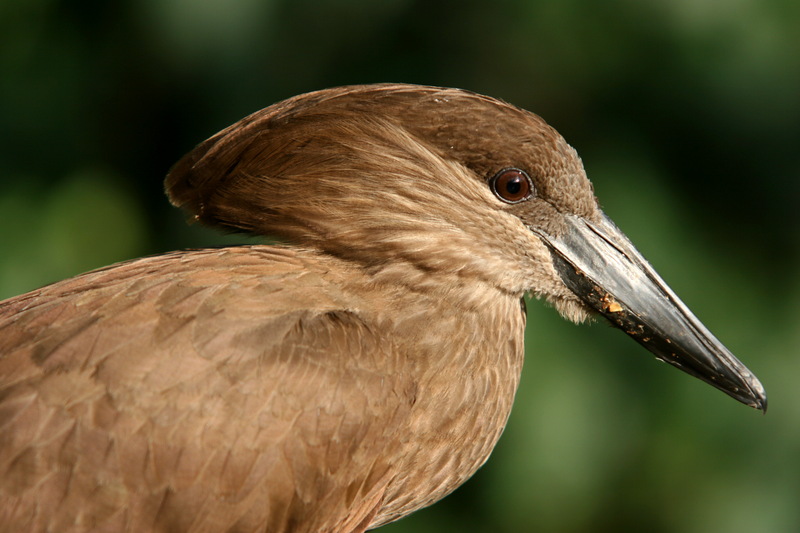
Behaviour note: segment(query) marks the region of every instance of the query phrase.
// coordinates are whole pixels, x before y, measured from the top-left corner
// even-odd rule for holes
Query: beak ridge
[[[604,213],[596,223],[574,215],[566,215],[567,229],[555,237],[538,232],[550,249],[555,268],[566,286],[588,306],[600,313],[614,325],[624,331],[660,359],[706,382],[745,404],[765,412],[767,408],[766,392],[758,379],[695,317],[634,247],[630,241]]]

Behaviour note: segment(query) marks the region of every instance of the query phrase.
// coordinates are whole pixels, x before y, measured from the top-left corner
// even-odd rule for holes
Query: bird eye
[[[533,187],[531,180],[527,173],[519,169],[513,168],[508,168],[500,171],[491,178],[490,183],[491,188],[498,198],[507,203],[518,203],[528,199],[532,195]]]

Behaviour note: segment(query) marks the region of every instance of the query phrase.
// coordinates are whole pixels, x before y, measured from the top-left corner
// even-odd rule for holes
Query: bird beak
[[[584,303],[598,312],[662,360],[706,382],[745,404],[765,412],[767,408],[766,392],[760,382],[686,307],[635,248],[630,241],[604,213],[596,223],[574,215],[566,215],[567,229],[556,237],[538,233],[550,247],[554,265],[562,280]]]

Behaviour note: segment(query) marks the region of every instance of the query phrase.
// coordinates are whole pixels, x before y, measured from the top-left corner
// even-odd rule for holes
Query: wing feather
[[[391,475],[391,458],[376,459],[375,449],[388,449],[410,404],[397,350],[359,310],[359,302],[346,299],[337,287],[336,270],[317,255],[270,247],[247,247],[178,253],[139,260],[89,273],[0,304],[0,531],[86,531],[102,527],[122,531],[292,531],[363,530],[374,515]]]

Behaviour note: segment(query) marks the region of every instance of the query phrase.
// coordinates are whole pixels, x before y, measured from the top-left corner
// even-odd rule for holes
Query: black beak
[[[610,219],[603,214],[597,223],[572,215],[566,216],[567,229],[556,237],[539,234],[550,247],[555,267],[567,287],[582,299],[584,303],[597,311],[662,360],[710,384],[743,403],[766,413],[767,400],[764,388],[755,376],[726,348],[700,322],[672,291]]]

